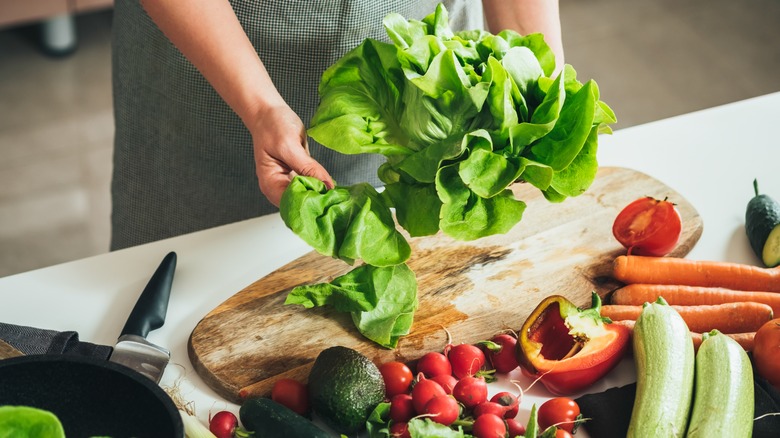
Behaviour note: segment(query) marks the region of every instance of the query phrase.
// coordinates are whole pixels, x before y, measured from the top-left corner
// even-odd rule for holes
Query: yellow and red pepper
[[[523,373],[528,376],[539,379],[550,392],[557,395],[570,395],[586,389],[606,374],[619,363],[630,346],[631,330],[626,326],[612,323],[610,319],[600,316],[601,300],[598,294],[593,292],[591,308],[581,309],[563,296],[555,295],[545,298],[528,317],[521,329],[517,345],[517,357]]]

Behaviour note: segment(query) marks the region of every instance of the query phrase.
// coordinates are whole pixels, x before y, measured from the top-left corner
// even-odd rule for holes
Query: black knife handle
[[[131,312],[120,335],[132,334],[145,338],[149,332],[163,326],[165,320],[174,273],[176,266],[177,257],[175,252],[170,252],[165,257],[149,281]]]

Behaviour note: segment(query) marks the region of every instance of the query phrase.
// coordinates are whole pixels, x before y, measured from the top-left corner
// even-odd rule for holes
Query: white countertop
[[[187,339],[198,321],[217,305],[255,281],[311,250],[285,226],[276,214],[63,264],[0,278],[0,322],[58,330],[76,330],[83,341],[113,345],[135,301],[163,257],[170,251],[177,251],[178,261],[165,326],[149,334],[149,341],[170,348],[174,365],[168,367],[162,381],[163,386],[179,381],[182,397],[193,402],[201,419],[205,421],[209,412],[225,409],[237,411],[237,407],[216,395],[194,372],[187,355]],[[744,214],[746,205],[753,195],[752,181],[757,178],[762,192],[780,198],[780,93],[768,95],[616,131],[613,135],[600,137],[599,159],[600,165],[627,167],[647,173],[677,191],[697,209],[703,220],[704,232],[688,258],[759,264],[749,246],[744,230]],[[602,382],[591,388],[594,392],[633,381],[633,364],[626,360]],[[527,413],[531,403],[548,397],[539,384],[522,401],[521,419]]]

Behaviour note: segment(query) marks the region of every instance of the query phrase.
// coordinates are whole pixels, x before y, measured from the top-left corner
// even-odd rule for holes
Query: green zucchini
[[[330,434],[321,429],[308,419],[298,414],[286,407],[268,398],[262,397],[245,400],[239,410],[239,416],[242,426],[246,429],[255,433],[253,436],[260,438],[291,438],[296,437],[331,438]]]
[[[752,434],[754,409],[754,387],[752,367],[749,357],[742,347],[730,337],[715,330],[703,335],[703,339],[695,358],[695,379],[694,400],[691,417],[688,427],[688,438],[709,437],[749,438]]]
[[[645,303],[642,311],[635,324],[632,341],[637,374],[636,394],[628,430],[627,437],[645,438],[682,437],[685,433],[691,407],[694,381],[694,349],[689,329],[679,313],[667,304],[663,298],[659,298],[655,303]]]
[[[768,195],[759,193],[757,180],[754,180],[754,189],[755,195],[749,202],[746,209],[745,228],[752,249],[767,267],[774,267],[780,265],[780,204]]]

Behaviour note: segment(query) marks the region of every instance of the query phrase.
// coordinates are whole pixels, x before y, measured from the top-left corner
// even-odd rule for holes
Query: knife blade
[[[159,328],[164,325],[177,258],[176,252],[170,252],[164,258],[144,289],[130,314],[108,361],[123,365],[137,371],[158,384],[170,359],[170,353],[166,348],[153,344],[146,339],[149,332]]]

